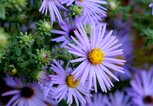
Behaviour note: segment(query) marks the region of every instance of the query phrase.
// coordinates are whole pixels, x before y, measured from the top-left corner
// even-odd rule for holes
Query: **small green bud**
[[[45,20],[42,24],[42,26],[45,32],[46,31],[47,32],[51,30],[52,28],[50,23],[46,21]]]
[[[22,32],[20,38],[19,36],[20,41],[18,41],[22,44],[25,44],[26,46],[31,47],[31,46],[34,42],[34,40],[31,34],[27,35],[29,34],[25,33],[23,34]]]
[[[111,10],[115,10],[119,7],[119,3],[115,0],[108,0],[109,6],[109,7]]]
[[[73,16],[74,15],[80,15],[80,14],[82,11],[82,7],[77,5],[72,5],[70,8],[70,10]]]
[[[46,34],[44,35],[51,35],[52,26],[49,21],[42,20],[44,21],[40,20],[37,24],[37,29],[42,35]]]
[[[51,52],[43,49],[39,50],[37,50],[37,54],[39,62],[45,64],[47,64],[51,59]]]
[[[8,70],[8,74],[12,75],[16,75],[17,74],[17,70],[14,65],[9,65],[8,68],[7,72]]]

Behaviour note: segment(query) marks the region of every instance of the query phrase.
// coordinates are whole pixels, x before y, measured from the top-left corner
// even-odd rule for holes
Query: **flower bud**
[[[38,58],[39,62],[44,63],[42,64],[47,64],[50,60],[51,59],[51,55],[50,51],[49,51],[42,49],[41,50],[37,50]]]

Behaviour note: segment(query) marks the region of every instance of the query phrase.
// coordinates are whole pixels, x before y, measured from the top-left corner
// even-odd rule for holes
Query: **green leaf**
[[[21,54],[21,50],[19,48],[15,48],[15,52],[17,56],[20,56]]]
[[[5,19],[6,18],[5,13],[5,7],[2,5],[0,5],[0,17],[1,19]]]

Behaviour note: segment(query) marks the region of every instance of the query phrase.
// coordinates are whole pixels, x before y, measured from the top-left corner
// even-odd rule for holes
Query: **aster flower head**
[[[102,90],[102,91],[107,92],[107,88],[110,89],[113,85],[109,77],[111,77],[118,81],[118,78],[114,75],[111,73],[110,69],[113,70],[123,73],[124,73],[123,68],[119,65],[123,65],[125,61],[126,60],[116,59],[115,56],[122,55],[123,53],[123,49],[120,49],[121,44],[118,43],[118,41],[115,36],[112,36],[112,34],[113,30],[106,34],[105,32],[106,30],[106,25],[102,25],[100,24],[96,26],[91,26],[90,30],[90,37],[88,37],[82,25],[77,27],[79,31],[75,31],[75,33],[77,38],[76,40],[73,36],[72,38],[75,43],[75,45],[70,43],[69,44],[67,48],[69,52],[77,56],[78,56],[78,58],[70,62],[80,62],[82,63],[72,72],[72,75],[74,75],[75,79],[80,77],[80,83],[84,84],[84,83],[88,78],[89,82],[89,87],[88,87],[90,90],[93,84],[96,92],[97,92],[97,81],[96,81],[98,78],[98,83],[99,83]]]
[[[70,4],[75,3],[73,4],[78,5],[81,9],[82,12],[80,13],[80,17],[82,17],[82,21],[84,22],[93,23],[100,21],[102,21],[103,18],[106,17],[106,12],[104,11],[108,10],[106,8],[101,5],[103,5],[107,4],[107,1],[105,0],[93,0],[95,1],[89,0],[58,0],[63,4],[67,4],[67,6],[74,6]]]
[[[66,8],[62,5],[60,4],[58,0],[43,0],[42,4],[39,10],[41,12],[46,15],[47,15],[49,9],[49,12],[51,20],[51,24],[54,24],[52,23],[56,21],[56,16],[57,18],[57,20],[60,22],[64,21],[63,20],[59,10],[60,9],[66,10]]]
[[[65,22],[60,23],[61,30],[52,30],[52,33],[62,35],[56,38],[53,38],[52,41],[58,42],[62,42],[61,47],[65,47],[71,40],[72,42],[71,36],[74,36],[75,37],[74,31],[78,29],[77,28],[76,24],[79,24],[80,23],[79,18],[78,20],[77,18],[73,20],[71,24],[69,20],[70,19],[63,21]]]
[[[132,106],[132,103],[130,99],[130,96],[126,95],[125,93],[120,91],[116,91],[113,95],[112,93],[108,95],[108,101],[106,101],[106,106]]]
[[[51,69],[57,74],[55,75],[50,76],[52,77],[52,82],[53,84],[57,84],[58,85],[56,89],[55,88],[53,96],[58,100],[58,102],[62,100],[63,99],[65,99],[66,100],[68,105],[70,106],[73,102],[73,97],[75,102],[76,102],[77,106],[79,106],[79,101],[81,104],[85,104],[86,102],[86,101],[83,95],[88,96],[90,96],[90,94],[86,87],[87,85],[86,86],[87,83],[84,84],[86,85],[84,85],[81,84],[79,79],[74,80],[74,76],[72,74],[71,76],[72,68],[68,67],[68,64],[65,71],[60,64],[56,61],[54,59],[54,64],[51,65]]]
[[[106,12],[104,11],[108,10],[101,5],[103,5],[107,4],[107,1],[105,0],[93,0],[95,1],[89,0],[77,0],[75,1],[78,6],[82,7],[82,11],[81,16],[82,14],[84,18],[83,22],[84,20],[88,20],[89,23],[94,23],[100,21],[102,21],[103,18],[106,17]]]
[[[153,106],[153,67],[151,67],[149,71],[143,70],[139,70],[139,73],[136,73],[134,77],[131,81],[130,84],[131,82],[131,88],[130,88],[127,90],[129,95],[132,97],[133,103],[137,106]]]
[[[12,88],[14,84],[15,86],[13,87],[15,88],[17,84],[18,85],[19,85],[16,89],[9,91],[6,92],[1,95],[4,96],[8,96],[13,95],[13,96],[10,100],[6,105],[7,106],[17,106],[15,105],[20,106],[39,106],[37,105],[42,106],[46,106],[46,105],[43,100],[43,97],[39,88],[36,83],[35,85],[34,83],[32,84],[23,85],[18,79],[18,82],[16,78],[15,82],[11,83],[13,84],[8,84],[11,85]]]

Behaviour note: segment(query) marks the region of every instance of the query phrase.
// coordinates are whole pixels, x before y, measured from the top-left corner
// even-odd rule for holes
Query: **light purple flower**
[[[64,21],[66,22],[60,23],[60,26],[62,30],[52,30],[52,33],[62,35],[56,38],[53,38],[52,41],[61,42],[62,42],[61,47],[64,47],[65,46],[72,40],[70,36],[75,36],[74,31],[77,30],[76,24],[77,24],[80,22],[76,19],[75,18],[72,22],[72,23],[71,25],[69,20]]]
[[[112,93],[108,95],[108,100],[106,104],[108,104],[105,106],[132,106],[132,103],[129,96],[123,92],[119,91],[116,91],[113,95]]]
[[[67,4],[67,6],[71,5],[73,2],[77,5],[81,7],[82,9],[81,15],[79,15],[83,18],[82,21],[84,22],[93,23],[97,22],[102,21],[103,18],[106,17],[106,10],[107,10],[106,8],[101,5],[103,5],[107,4],[107,1],[105,0],[58,0],[63,4]]]
[[[107,4],[107,1],[105,0],[93,0],[95,1],[91,0],[76,0],[76,4],[79,6],[81,6],[83,10],[81,14],[82,16],[83,14],[84,20],[88,20],[89,23],[94,23],[100,21],[102,21],[103,18],[106,17],[106,12],[104,11],[108,10],[101,5]]]
[[[84,82],[88,79],[89,81],[89,85],[88,87],[90,90],[93,84],[96,92],[97,92],[97,81],[96,81],[98,78],[98,83],[99,83],[102,90],[102,91],[107,92],[107,89],[112,89],[110,88],[114,85],[113,84],[110,79],[110,77],[114,78],[115,80],[119,81],[117,77],[110,72],[114,70],[123,73],[124,73],[123,68],[119,65],[123,65],[125,61],[125,60],[116,59],[115,56],[122,55],[123,53],[123,49],[120,49],[121,44],[118,43],[118,38],[117,40],[115,36],[112,36],[112,32],[114,31],[110,31],[109,33],[105,33],[106,29],[106,25],[104,25],[99,24],[99,25],[90,27],[90,37],[88,37],[82,25],[78,26],[78,31],[75,31],[75,33],[77,38],[76,40],[73,36],[72,38],[75,43],[76,44],[70,44],[69,43],[67,48],[69,52],[77,56],[78,56],[78,58],[71,61],[72,63],[77,62],[81,62],[81,64],[72,72],[72,76],[73,74],[75,78],[80,78],[80,83],[84,84]]]
[[[56,21],[56,16],[57,18],[57,20],[60,22],[64,21],[63,20],[59,10],[60,9],[66,10],[66,8],[62,5],[60,4],[58,0],[43,0],[41,7],[40,7],[39,11],[46,15],[47,15],[49,9],[49,13],[51,18],[51,24],[54,24],[52,23]]]
[[[10,83],[8,84],[12,86],[10,87],[16,88],[16,89],[9,91],[6,92],[1,95],[4,96],[8,96],[13,95],[13,96],[10,100],[6,105],[7,106],[48,106],[44,103],[43,98],[43,97],[39,88],[37,85],[38,84],[31,84],[23,85],[18,79],[18,82],[16,78],[15,80],[11,81],[12,83],[11,85]],[[7,84],[9,83],[7,82],[6,82]],[[16,86],[17,85],[19,86]]]
[[[133,101],[135,105],[133,106],[153,106],[153,67],[151,67],[149,71],[143,70],[139,70],[139,73],[136,73],[134,77],[131,82],[131,87],[133,88],[130,88],[127,90],[129,95],[131,96]]]
[[[152,8],[152,16],[153,14],[153,4],[152,1],[149,5],[150,8]]]
[[[73,68],[68,67],[68,64],[65,71],[60,64],[56,61],[54,59],[54,64],[51,65],[51,69],[57,74],[55,75],[50,76],[52,77],[52,83],[57,84],[57,88],[54,90],[54,94],[53,95],[58,101],[59,102],[63,99],[65,99],[66,100],[68,105],[70,106],[73,102],[73,98],[74,100],[75,101],[77,106],[79,106],[79,101],[81,104],[85,104],[86,102],[85,98],[82,96],[84,95],[89,97],[90,95],[89,91],[87,89],[87,83],[84,85],[81,84],[79,79],[73,80],[73,75],[71,75],[72,69]]]

